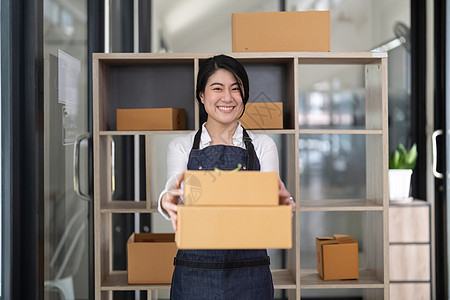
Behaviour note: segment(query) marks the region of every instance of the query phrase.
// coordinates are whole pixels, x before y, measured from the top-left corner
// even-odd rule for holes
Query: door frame
[[[7,299],[42,299],[44,278],[43,269],[43,194],[43,57],[43,0],[1,0],[1,22],[2,84],[1,88],[2,98],[2,179],[2,212],[3,216],[2,237],[4,243],[2,251],[3,262],[2,275],[4,281],[2,285],[2,296]]]
[[[445,174],[443,179],[434,178],[435,210],[435,249],[436,269],[435,273],[436,281],[436,299],[448,299],[449,294],[448,287],[448,256],[447,252],[448,246],[447,230],[448,216],[447,210],[448,206],[447,199],[448,195],[446,194],[447,184],[445,175],[448,171],[446,167],[446,133],[438,137],[437,146],[438,172]],[[446,102],[450,100],[446,90],[447,72],[450,71],[446,67],[447,40],[446,35],[446,26],[447,8],[446,1],[434,0],[434,73],[435,77],[434,84],[434,130],[443,129],[446,131]]]

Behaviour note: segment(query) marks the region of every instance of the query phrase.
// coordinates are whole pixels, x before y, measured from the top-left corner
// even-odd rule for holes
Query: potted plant
[[[389,160],[389,196],[391,201],[403,202],[412,201],[412,197],[409,197],[411,178],[412,172],[416,164],[418,154],[416,144],[414,144],[408,151],[403,144],[399,143],[397,147],[391,154]]]

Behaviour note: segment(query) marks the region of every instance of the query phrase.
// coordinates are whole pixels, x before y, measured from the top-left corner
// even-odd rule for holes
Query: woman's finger
[[[278,178],[279,180],[279,188],[280,190],[285,189],[285,186],[282,180],[280,179],[282,178]]]
[[[172,222],[172,226],[174,231],[177,231],[177,223],[176,218],[172,218],[171,220]]]
[[[176,181],[178,187],[181,187],[181,183],[184,179],[184,176],[185,172],[183,171],[178,177]]]
[[[289,192],[285,189],[281,190],[279,190],[279,194],[280,198],[289,198],[291,196]]]
[[[177,231],[177,214],[175,212],[171,211],[169,212],[168,212],[171,219],[173,229],[175,230],[173,231]]]
[[[171,202],[176,203],[178,199],[176,199],[184,194],[184,191],[181,189],[172,189],[167,192],[168,194],[169,199],[170,197]]]
[[[170,202],[166,202],[163,206],[163,207],[170,215],[170,212],[177,212],[178,206],[175,204]]]

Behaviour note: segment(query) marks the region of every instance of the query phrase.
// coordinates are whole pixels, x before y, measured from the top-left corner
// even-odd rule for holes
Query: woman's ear
[[[201,103],[204,104],[204,94],[205,93],[201,92],[200,91],[199,96],[201,100]]]

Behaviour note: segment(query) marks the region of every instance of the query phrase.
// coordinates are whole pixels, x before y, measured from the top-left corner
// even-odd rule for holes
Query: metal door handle
[[[74,190],[80,198],[90,201],[90,195],[83,194],[81,191],[80,186],[80,176],[79,159],[80,145],[82,140],[87,139],[87,141],[90,137],[90,133],[86,133],[84,134],[78,135],[75,141],[74,148],[74,159],[73,174]]]
[[[443,174],[438,172],[437,169],[437,141],[436,143],[437,136],[441,135],[443,134],[443,130],[437,130],[433,132],[432,137],[432,171],[434,176],[439,179],[441,179],[445,176]]]
[[[115,143],[113,138],[111,136],[111,196],[114,195],[115,191]]]

